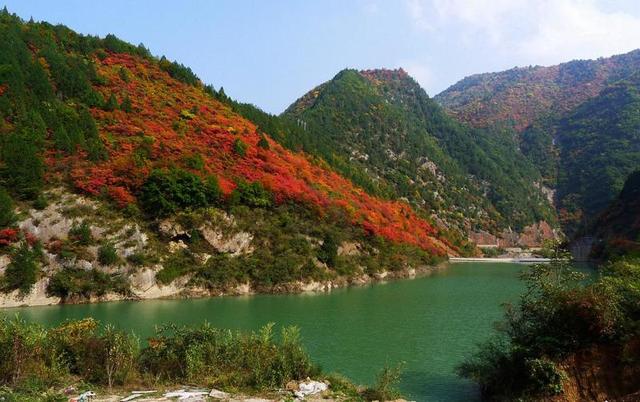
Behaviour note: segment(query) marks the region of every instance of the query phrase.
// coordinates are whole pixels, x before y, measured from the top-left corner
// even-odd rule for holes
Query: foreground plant
[[[141,348],[138,337],[109,325],[103,326],[93,319],[70,321],[49,329],[25,321],[17,317],[0,319],[0,399],[5,400],[59,400],[59,395],[50,393],[52,389],[61,389],[69,384],[80,383],[87,388],[106,389],[147,386],[152,387],[171,387],[183,384],[189,384],[255,393],[266,393],[285,388],[288,383],[301,381],[310,377],[334,379],[336,392],[350,400],[361,400],[365,398],[385,398],[398,395],[392,388],[398,377],[398,371],[388,370],[381,374],[378,385],[363,393],[347,380],[324,376],[302,347],[298,328],[284,327],[278,337],[274,335],[272,323],[255,332],[243,332],[218,329],[206,323],[198,327],[161,326],[153,337],[147,338],[145,347]]]
[[[620,383],[616,385],[616,392],[629,393],[638,391],[638,384],[625,380],[629,373],[640,373],[640,358],[631,351],[640,338],[640,274],[640,260],[622,260],[611,263],[602,269],[600,277],[592,281],[585,278],[584,274],[574,271],[572,263],[563,253],[558,255],[549,265],[534,266],[522,275],[528,288],[516,306],[507,306],[505,317],[498,327],[498,332],[473,355],[458,368],[459,374],[480,384],[484,398],[491,400],[526,400],[550,397],[563,393],[565,386],[571,379],[566,369],[573,364],[597,364],[596,357],[605,353],[615,364]],[[582,363],[571,363],[575,355],[590,356],[595,360]]]

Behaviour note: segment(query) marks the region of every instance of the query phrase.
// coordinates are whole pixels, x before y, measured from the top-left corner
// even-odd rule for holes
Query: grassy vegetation
[[[66,322],[56,327],[46,328],[16,318],[0,320],[0,398],[6,401],[17,400],[50,401],[66,400],[64,396],[50,390],[61,388],[71,383],[80,383],[87,387],[129,388],[174,386],[178,384],[195,384],[237,392],[259,393],[284,388],[287,382],[304,380],[308,377],[316,379],[330,378],[333,392],[355,401],[369,400],[374,391],[360,389],[337,375],[325,376],[317,366],[313,364],[301,345],[299,333],[295,327],[283,328],[279,336],[275,336],[272,323],[255,332],[237,332],[215,328],[207,324],[197,327],[162,326],[143,345],[138,337],[110,326],[104,326],[92,319]],[[392,382],[397,376],[383,373],[375,395],[391,395]]]
[[[255,290],[270,291],[279,285],[298,281],[307,282],[334,279],[340,276],[351,277],[383,271],[400,271],[411,267],[434,266],[442,260],[415,246],[398,244],[367,233],[357,227],[340,224],[341,215],[327,215],[320,219],[310,210],[295,204],[283,204],[266,208],[254,207],[262,204],[267,198],[259,191],[247,191],[241,198],[243,203],[250,203],[253,207],[242,204],[229,207],[229,212],[233,218],[233,225],[221,218],[223,211],[216,209],[203,209],[191,212],[184,212],[176,216],[176,220],[189,235],[184,240],[189,248],[172,253],[162,263],[163,269],[156,274],[160,282],[166,285],[182,275],[191,274],[190,284],[216,291],[223,291],[248,282]],[[237,233],[250,233],[253,252],[235,255],[216,251],[200,236],[198,228],[212,223],[214,228],[222,228],[227,237]],[[341,244],[351,244],[355,248],[353,253],[338,253]],[[208,254],[207,262],[200,261],[197,255]]]

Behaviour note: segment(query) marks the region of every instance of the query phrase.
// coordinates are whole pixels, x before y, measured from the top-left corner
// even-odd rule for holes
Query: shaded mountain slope
[[[617,198],[598,218],[594,223],[592,229],[595,242],[592,256],[603,259],[624,255],[640,257],[640,171],[636,171],[630,175],[626,181],[622,190]]]
[[[596,97],[584,103],[558,122],[556,130],[556,141],[559,151],[559,168],[557,188],[557,195],[560,218],[568,227],[578,223],[588,224],[613,201],[621,190],[626,179],[640,164],[640,75],[635,75],[632,79],[621,81],[606,88]]]

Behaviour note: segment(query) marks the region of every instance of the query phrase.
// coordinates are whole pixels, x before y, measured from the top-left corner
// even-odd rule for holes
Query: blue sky
[[[110,33],[135,44],[142,42],[156,55],[165,55],[191,67],[207,83],[224,87],[227,93],[238,100],[253,103],[272,113],[279,113],[305,92],[332,77],[343,68],[405,68],[432,96],[467,75],[526,65],[548,65],[579,58],[593,58],[626,52],[640,47],[640,0],[353,0],[120,0],[98,1],[74,0],[0,0],[8,8],[22,17],[64,24],[79,32],[103,36]]]

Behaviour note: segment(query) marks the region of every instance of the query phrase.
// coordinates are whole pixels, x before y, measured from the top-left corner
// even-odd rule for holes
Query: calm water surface
[[[271,321],[280,325],[296,325],[300,327],[304,343],[312,356],[326,371],[337,371],[362,384],[370,383],[381,366],[405,362],[401,388],[405,395],[418,401],[478,401],[477,389],[470,383],[457,377],[453,370],[474,347],[489,336],[494,322],[502,317],[502,303],[516,300],[524,288],[517,276],[526,266],[511,264],[466,263],[453,265],[429,277],[335,291],[329,294],[303,295],[267,295],[189,300],[170,300],[24,308],[5,310],[5,315],[18,313],[28,320],[53,326],[65,320],[92,317],[135,332],[143,337],[153,334],[154,325],[170,322],[181,324],[197,324],[207,321],[219,327],[238,329],[256,329]]]

